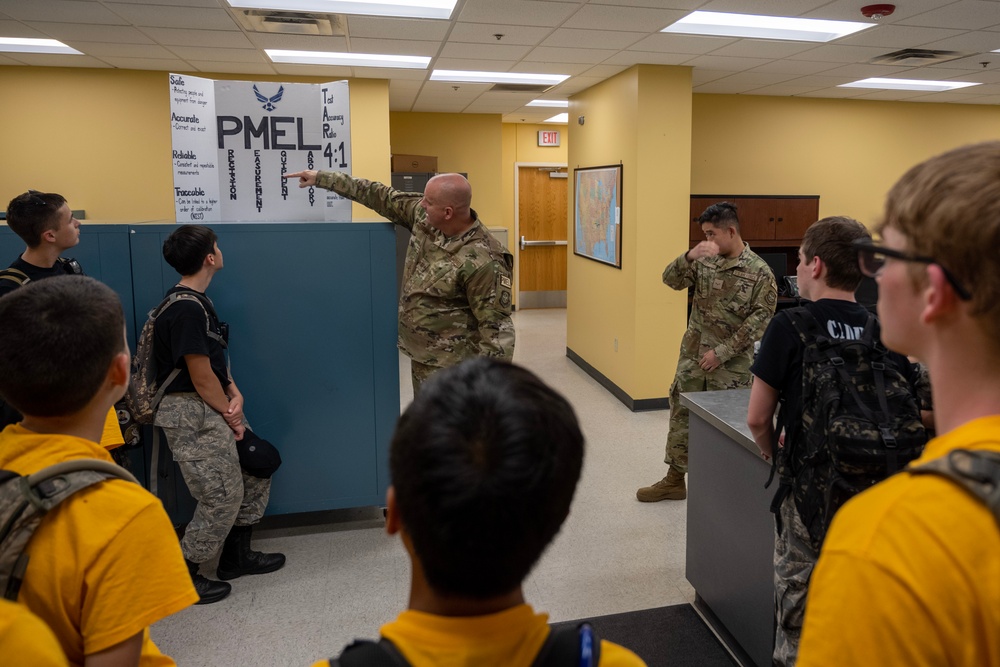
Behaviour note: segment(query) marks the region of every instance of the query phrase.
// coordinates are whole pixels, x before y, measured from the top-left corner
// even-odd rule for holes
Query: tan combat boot
[[[644,502],[658,502],[664,500],[681,500],[686,499],[687,495],[684,474],[677,471],[671,467],[666,477],[650,486],[638,489],[636,496],[639,501]]]

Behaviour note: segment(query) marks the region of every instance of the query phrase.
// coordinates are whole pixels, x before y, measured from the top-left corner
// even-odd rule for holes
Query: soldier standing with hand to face
[[[694,288],[691,312],[687,329],[683,338],[674,381],[669,396],[671,414],[665,461],[669,465],[668,476],[650,486],[640,488],[635,495],[642,502],[686,499],[685,475],[688,461],[688,409],[680,405],[680,393],[749,387],[751,383],[750,365],[752,361],[754,341],[759,340],[776,308],[777,288],[773,274],[765,262],[741,239],[736,208],[733,204],[722,202],[708,207],[699,218],[706,239],[667,266],[663,274],[663,282],[675,290]]]
[[[404,266],[403,287],[399,305],[399,348],[410,357],[414,392],[435,371],[478,356],[512,361],[514,347],[514,330],[511,318],[513,257],[489,232],[471,207],[471,185],[460,174],[440,174],[429,180],[424,193],[401,192],[377,182],[354,178],[345,173],[310,170],[287,174],[284,178],[298,178],[300,188],[318,186],[358,202],[412,232]]]

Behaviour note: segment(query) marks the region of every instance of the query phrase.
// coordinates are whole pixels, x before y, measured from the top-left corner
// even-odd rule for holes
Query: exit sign
[[[538,131],[538,146],[560,146],[560,131]]]

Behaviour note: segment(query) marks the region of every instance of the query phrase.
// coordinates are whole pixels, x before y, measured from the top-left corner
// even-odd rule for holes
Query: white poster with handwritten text
[[[297,181],[287,182],[282,175],[304,169],[351,171],[349,96],[347,81],[316,84],[209,80],[191,76],[171,74],[171,98],[175,207],[178,222],[215,221],[351,221],[351,202],[336,194],[315,188],[299,189]]]

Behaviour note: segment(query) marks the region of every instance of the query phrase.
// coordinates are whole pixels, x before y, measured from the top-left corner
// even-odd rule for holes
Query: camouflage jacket
[[[694,286],[694,292],[690,319],[682,341],[681,355],[698,360],[711,348],[723,364],[731,360],[744,362],[748,368],[752,357],[754,341],[760,339],[775,310],[777,299],[777,288],[773,274],[767,264],[745,245],[743,252],[735,258],[729,259],[719,256],[703,258],[690,263],[684,253],[666,267],[662,276],[663,282],[674,289],[679,290]]]
[[[459,237],[449,238],[427,223],[425,211],[418,204],[423,194],[397,191],[380,183],[354,178],[341,172],[318,172],[316,184],[366,206],[394,223],[410,230],[411,234],[404,267],[403,284],[399,305],[399,348],[417,362],[436,367],[447,367],[474,356],[495,357],[511,361],[513,354],[515,338],[511,314],[511,298],[513,258],[491,234],[472,211],[475,225]]]

